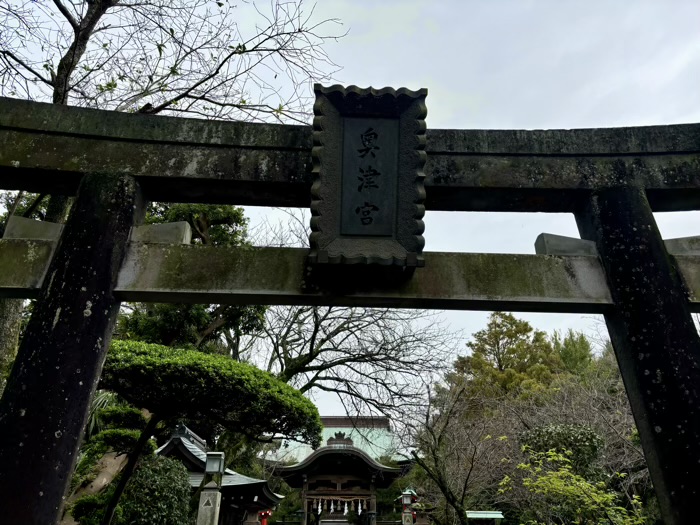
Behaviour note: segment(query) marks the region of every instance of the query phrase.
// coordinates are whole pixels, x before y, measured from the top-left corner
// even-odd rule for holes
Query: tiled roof
[[[222,486],[226,486],[249,485],[259,483],[268,483],[264,480],[262,480],[248,477],[227,469],[222,480]],[[196,487],[200,486],[205,473],[190,472],[188,475],[191,486]]]
[[[309,474],[320,472],[334,474],[341,473],[367,479],[371,477],[377,488],[386,488],[398,477],[402,475],[402,469],[387,466],[371,458],[361,449],[343,444],[320,447],[309,456],[294,465],[277,466],[275,470],[287,483],[291,488],[301,488]]]
[[[206,442],[183,425],[180,425],[166,443],[155,451],[158,454],[177,457],[183,461],[188,471],[188,480],[191,487],[196,488],[202,486],[207,455]],[[228,497],[235,497],[237,504],[242,505],[241,508],[256,512],[261,509],[267,509],[276,507],[284,497],[271,491],[267,481],[246,476],[238,473],[230,469],[226,469],[222,478],[222,493]],[[227,486],[231,489],[226,491]]]
[[[321,419],[322,423],[325,428],[378,428],[385,429],[390,431],[390,421],[388,417],[382,416],[322,416]]]
[[[169,446],[179,443],[187,450],[193,459],[201,464],[201,471],[203,474],[206,463],[206,442],[182,424],[176,430],[169,440],[155,451],[156,454],[160,454]],[[267,481],[245,476],[230,469],[225,469],[224,474],[224,480],[228,475],[230,478],[230,485],[253,484]],[[200,473],[195,472],[190,475],[199,475]]]

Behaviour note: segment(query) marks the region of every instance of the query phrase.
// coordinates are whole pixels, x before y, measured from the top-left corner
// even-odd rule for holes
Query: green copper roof
[[[466,511],[467,518],[476,519],[503,519],[503,514],[498,511]]]
[[[350,438],[354,447],[358,448],[375,460],[388,457],[398,460],[405,459],[397,454],[396,440],[389,426],[388,418],[356,418],[352,419],[347,417],[321,417],[324,427],[322,434],[322,446],[327,446],[329,438],[335,438],[337,434],[343,434],[345,438]],[[297,463],[302,461],[314,451],[309,445],[291,442],[279,449],[277,459],[280,461]]]

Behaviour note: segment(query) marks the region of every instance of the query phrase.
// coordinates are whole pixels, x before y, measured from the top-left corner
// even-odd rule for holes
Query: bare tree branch
[[[444,373],[454,351],[455,335],[444,328],[435,316],[423,312],[350,308],[299,307],[272,307],[267,310],[265,328],[258,334],[244,337],[248,358],[253,362],[266,363],[267,369],[304,392],[322,391],[335,393],[346,400],[353,399],[368,408],[396,416],[409,407],[425,405],[425,383]]]
[[[73,16],[63,4],[60,0],[53,0],[55,5],[61,13],[66,19],[74,30],[76,32],[80,31],[79,24]]]
[[[136,2],[101,0],[74,3],[61,0],[42,2],[0,0],[0,20],[7,28],[0,36],[0,50],[13,55],[0,54],[0,92],[15,95],[20,92],[29,98],[106,109],[184,114],[208,118],[305,122],[309,113],[312,82],[328,79],[338,69],[323,51],[323,42],[343,35],[323,32],[339,24],[336,20],[315,21],[313,9],[307,9],[302,0],[295,2],[272,1],[264,8],[248,3],[236,5],[198,0],[156,0]]]
[[[36,79],[44,83],[49,86],[54,86],[53,82],[45,77],[10,51],[0,49],[0,55],[1,55],[12,60],[20,66],[36,77]]]

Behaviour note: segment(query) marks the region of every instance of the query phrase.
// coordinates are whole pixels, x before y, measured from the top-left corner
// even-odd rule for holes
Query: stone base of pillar
[[[221,501],[221,494],[218,487],[215,483],[211,482],[204,487],[201,494],[198,509],[196,525],[218,525]]]
[[[251,512],[247,513],[246,518],[243,522],[243,525],[260,525],[260,524],[257,512]]]

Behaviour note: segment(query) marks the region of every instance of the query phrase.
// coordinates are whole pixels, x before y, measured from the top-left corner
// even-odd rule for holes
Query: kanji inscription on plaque
[[[396,195],[398,143],[398,119],[375,119],[347,117],[343,119],[343,173],[341,207],[341,235],[392,236],[394,229],[394,222],[396,218]]]

